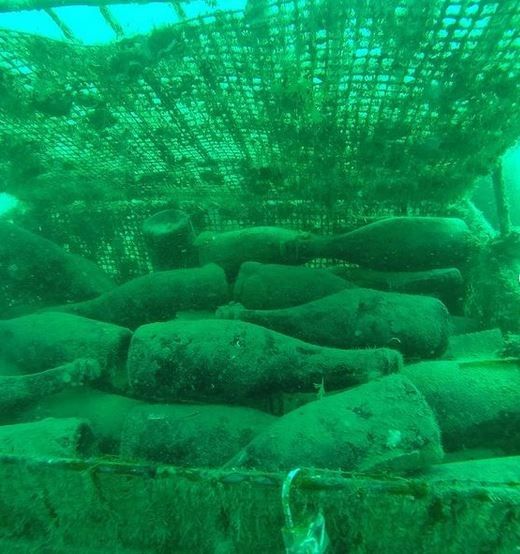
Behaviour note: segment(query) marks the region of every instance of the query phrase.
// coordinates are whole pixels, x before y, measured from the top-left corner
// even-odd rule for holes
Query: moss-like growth
[[[131,343],[128,359],[128,378],[135,394],[148,399],[169,401],[200,400],[215,402],[250,403],[252,399],[261,398],[279,391],[314,391],[314,385],[323,381],[327,390],[339,389],[358,384],[399,369],[401,362],[399,353],[391,349],[361,350],[344,350],[318,347],[255,325],[238,321],[206,320],[191,321],[177,320],[169,322],[146,325],[136,331]]]
[[[387,470],[398,472],[417,471],[443,458],[439,431],[432,412],[421,395],[408,379],[401,376],[390,376],[306,405],[282,417],[250,443],[232,463],[269,470],[288,470],[300,466],[362,471]]]
[[[227,319],[239,319],[267,327],[277,331],[318,345],[343,348],[390,347],[398,350],[407,358],[433,358],[442,354],[447,346],[449,331],[449,321],[447,308],[438,300],[430,297],[385,292],[359,288],[346,290],[302,305],[283,309],[261,310],[249,310],[238,304],[225,306],[218,310],[217,316]]]
[[[223,270],[214,264],[209,264],[205,267],[155,272],[129,281],[94,299],[79,303],[60,306],[51,309],[111,323],[134,329],[148,323],[171,320],[176,317],[177,312],[187,310],[212,310],[229,299],[229,288]]]

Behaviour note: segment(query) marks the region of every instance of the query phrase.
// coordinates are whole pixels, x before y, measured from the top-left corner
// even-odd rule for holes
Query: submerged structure
[[[0,0],[0,191],[13,205],[0,216],[0,484],[0,544],[4,551],[175,553],[356,552],[514,552],[520,543],[520,182],[503,170],[503,156],[520,138],[520,4],[512,0],[309,0],[179,1],[149,5],[73,0]],[[151,18],[160,8],[163,19],[146,33],[131,32],[131,13]],[[85,41],[86,21],[97,21],[99,37]],[[42,36],[42,20],[52,36]]]

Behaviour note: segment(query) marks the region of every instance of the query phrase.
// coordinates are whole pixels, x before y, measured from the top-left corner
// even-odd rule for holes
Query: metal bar
[[[27,10],[43,10],[68,6],[93,6],[97,7],[115,4],[145,4],[150,3],[150,0],[0,0],[0,12],[13,12]],[[152,2],[171,3],[171,0],[154,0]],[[185,0],[186,3],[192,0]]]
[[[114,32],[118,40],[124,36],[124,31],[121,25],[113,15],[110,9],[107,5],[100,5],[99,10],[101,14],[105,21]]]
[[[53,21],[59,28],[62,33],[65,37],[67,39],[74,42],[78,41],[71,29],[63,22],[53,8],[45,8],[44,11]]]
[[[502,163],[498,162],[494,168],[492,174],[492,179],[495,196],[496,207],[499,225],[500,235],[504,237],[508,236],[511,232],[511,222],[509,206],[502,170]]]
[[[170,3],[177,16],[178,16],[180,20],[182,20],[186,19],[186,14],[183,9],[180,0],[174,0],[170,2]]]

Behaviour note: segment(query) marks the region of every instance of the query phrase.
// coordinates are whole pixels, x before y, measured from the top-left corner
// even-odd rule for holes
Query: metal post
[[[511,223],[508,199],[503,176],[502,163],[500,160],[494,168],[492,174],[492,179],[495,196],[500,235],[504,237],[508,236],[511,232]]]

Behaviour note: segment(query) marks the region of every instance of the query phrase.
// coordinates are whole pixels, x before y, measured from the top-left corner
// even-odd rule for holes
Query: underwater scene
[[[0,553],[41,554],[509,554],[520,553],[520,1],[511,0],[181,0],[131,3],[127,0],[0,0]]]

